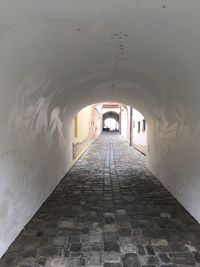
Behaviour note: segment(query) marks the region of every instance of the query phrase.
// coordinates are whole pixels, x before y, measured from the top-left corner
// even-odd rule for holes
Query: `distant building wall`
[[[132,122],[133,127],[132,132],[132,143],[134,147],[140,151],[145,154],[147,154],[147,125],[146,121],[144,117],[141,113],[134,109],[132,109],[132,118],[133,124]]]
[[[98,137],[101,132],[101,115],[99,111],[99,108],[94,105],[90,105],[81,110],[75,117],[73,121],[73,128],[72,126],[73,134],[72,132],[73,140],[73,158],[76,159],[84,150],[94,139]]]

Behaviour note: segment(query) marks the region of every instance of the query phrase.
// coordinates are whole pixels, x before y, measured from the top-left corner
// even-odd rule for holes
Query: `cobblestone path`
[[[40,267],[44,266],[51,267],[77,267],[81,266],[94,267],[136,267],[140,266],[151,267],[158,266],[167,267],[200,266],[200,226],[165,189],[159,182],[148,170],[145,166],[145,157],[131,147],[117,134],[105,133],[93,143],[89,149],[73,167],[16,240],[0,262],[0,266]]]

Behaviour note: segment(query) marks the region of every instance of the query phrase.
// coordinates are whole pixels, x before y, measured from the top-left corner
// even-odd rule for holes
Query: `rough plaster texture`
[[[199,23],[200,0],[169,0],[164,2],[160,0],[113,0],[109,1],[87,0],[83,1],[65,0],[20,0],[16,1],[0,0],[0,181],[0,255],[2,255],[24,226],[40,206],[69,168],[72,162],[71,127],[72,118],[81,109],[90,104],[105,101],[114,101],[130,105],[139,110],[148,119],[148,147],[147,164],[150,169],[190,213],[200,222],[200,164],[200,124],[199,115],[200,89],[200,55],[199,51],[200,43]]]

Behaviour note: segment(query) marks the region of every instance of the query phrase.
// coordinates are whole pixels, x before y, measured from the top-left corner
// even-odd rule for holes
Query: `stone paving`
[[[93,143],[89,149],[73,167],[23,231],[9,249],[0,262],[1,267],[15,266],[20,267],[79,267],[83,266],[90,267],[153,267],[157,266],[168,267],[200,266],[200,226],[166,190],[160,183],[148,170],[145,166],[145,157],[126,143],[118,134],[104,133]]]

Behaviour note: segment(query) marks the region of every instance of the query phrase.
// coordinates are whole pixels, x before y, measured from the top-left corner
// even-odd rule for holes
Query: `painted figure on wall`
[[[52,110],[50,118],[50,144],[52,145],[54,141],[55,135],[56,131],[57,132],[58,140],[59,140],[59,144],[62,145],[66,142],[65,141],[63,133],[63,124],[60,118],[61,110],[59,107],[57,107]]]
[[[20,138],[30,138],[32,141],[39,137],[40,138],[48,132],[48,109],[51,102],[55,94],[55,91],[49,95],[45,97],[43,96],[49,85],[49,82],[47,82],[43,79],[37,75],[37,79],[32,77],[27,79],[21,86],[17,94],[9,120],[7,127],[7,129],[10,134],[14,134]]]

